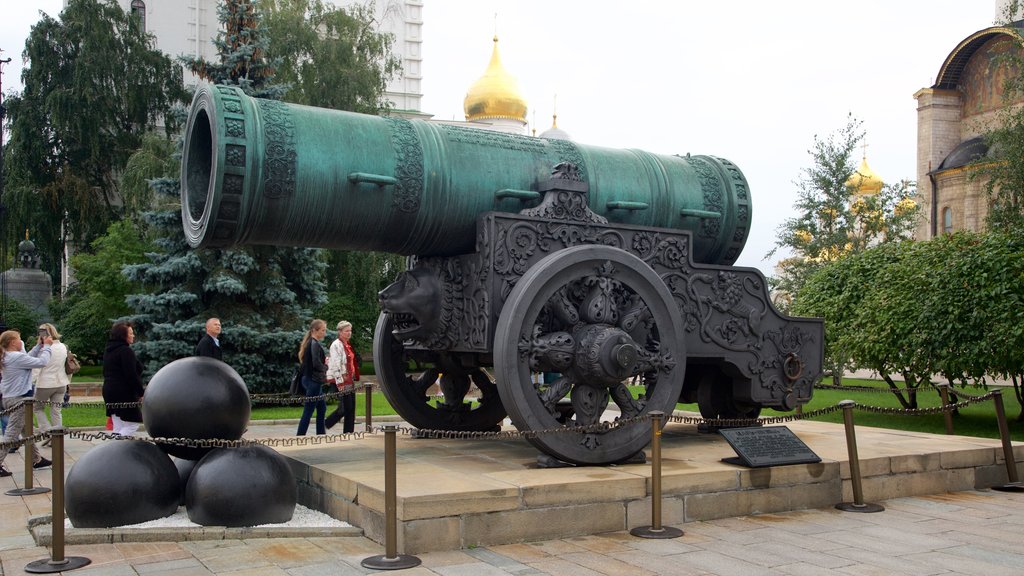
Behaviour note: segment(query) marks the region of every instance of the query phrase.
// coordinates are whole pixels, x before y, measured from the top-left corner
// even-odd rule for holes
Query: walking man
[[[206,321],[205,328],[205,333],[197,344],[195,351],[195,356],[204,356],[222,360],[222,353],[219,341],[219,336],[221,332],[221,321],[217,318],[211,318]]]

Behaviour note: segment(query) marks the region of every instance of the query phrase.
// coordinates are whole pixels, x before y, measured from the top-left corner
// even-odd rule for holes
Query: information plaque
[[[781,465],[821,462],[820,458],[785,426],[774,427],[754,427],[722,429],[719,432],[736,452],[739,457],[723,458],[723,462],[754,468]]]

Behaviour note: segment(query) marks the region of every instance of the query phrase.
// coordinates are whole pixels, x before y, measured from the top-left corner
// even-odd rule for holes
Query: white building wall
[[[216,10],[220,0],[142,0],[145,7],[146,31],[155,35],[158,49],[173,57],[183,55],[196,56],[215,61],[217,55],[212,41],[221,29]],[[377,0],[375,7],[380,31],[394,34],[393,53],[401,60],[403,71],[389,83],[386,95],[396,110],[420,111],[422,95],[422,18],[423,0]],[[130,11],[133,0],[116,0],[123,10]],[[197,80],[191,72],[184,71],[185,84],[195,84]],[[354,4],[363,0],[335,0],[333,4],[343,6]]]
[[[142,0],[145,7],[145,30],[155,36],[157,48],[174,58],[182,55],[200,57],[210,60],[216,60],[217,54],[213,42],[220,29],[217,13],[218,0]],[[183,71],[185,84],[196,84],[197,78],[189,71]],[[130,11],[134,0],[116,0],[125,11]]]

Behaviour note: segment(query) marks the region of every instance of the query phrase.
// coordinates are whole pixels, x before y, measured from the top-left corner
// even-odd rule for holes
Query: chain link
[[[366,431],[331,435],[298,436],[277,438],[227,440],[221,439],[126,437],[106,432],[64,431],[67,437],[88,441],[131,440],[186,447],[211,448],[231,448],[255,445],[282,447],[320,445],[365,438],[379,433],[383,428],[373,427]],[[398,427],[397,432],[414,438],[489,440],[503,440],[526,439],[556,434],[574,434],[603,433],[651,420],[649,413],[585,426],[565,426],[543,430],[473,431],[459,431]],[[666,422],[724,427],[757,426],[790,422],[813,418],[842,410],[842,406],[838,404],[801,414],[749,419],[713,419],[698,417],[666,415]],[[883,414],[916,415],[931,415],[962,408],[992,399],[997,393],[990,392],[980,396],[962,395],[968,397],[962,401],[932,408],[912,409],[881,407],[855,403],[854,409]],[[322,398],[332,398],[355,393],[360,389],[377,389],[376,385],[367,384],[344,392],[334,392],[315,397],[282,398],[274,395],[260,395],[261,402],[266,398],[299,403]],[[0,449],[6,450],[26,443],[46,439],[52,435],[48,432],[40,432],[30,437],[11,442],[0,442]],[[125,405],[136,406],[140,403],[97,403],[98,406],[121,407]],[[21,403],[12,408],[24,409]],[[56,404],[52,402],[39,402],[45,404]]]
[[[828,385],[822,384],[816,384],[813,389],[819,390],[846,391],[862,393],[887,394],[899,394],[904,393],[911,394],[915,394],[930,390],[937,392],[939,391],[934,387],[912,388],[883,388],[863,386]]]
[[[932,415],[963,408],[968,406],[986,401],[994,397],[995,393],[991,392],[982,396],[972,397],[956,403],[952,403],[942,406],[928,408],[908,409],[900,408],[880,407],[860,404],[856,404],[855,408],[868,412],[883,414],[916,415]]]
[[[289,405],[301,405],[307,402],[316,402],[320,400],[328,400],[357,393],[366,390],[376,391],[380,389],[377,384],[368,383],[364,385],[347,388],[343,391],[326,393],[316,396],[309,397],[301,396],[292,396],[285,394],[255,394],[250,396],[250,403]],[[74,402],[67,406],[61,401],[33,400],[34,403],[40,405],[72,407],[77,408],[108,408],[113,409],[139,407],[144,403],[140,401],[132,402],[105,403],[101,401],[89,402]],[[21,408],[20,404],[2,412],[0,414],[8,414],[16,408]]]

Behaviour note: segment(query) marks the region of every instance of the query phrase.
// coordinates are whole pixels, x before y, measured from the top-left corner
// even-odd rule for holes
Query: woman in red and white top
[[[326,420],[328,429],[344,417],[343,433],[350,433],[354,431],[355,406],[355,398],[353,384],[356,372],[355,355],[349,342],[352,334],[352,323],[342,320],[337,324],[338,337],[331,345],[329,355],[326,379],[327,383],[335,385],[342,394],[339,400],[339,406]]]

